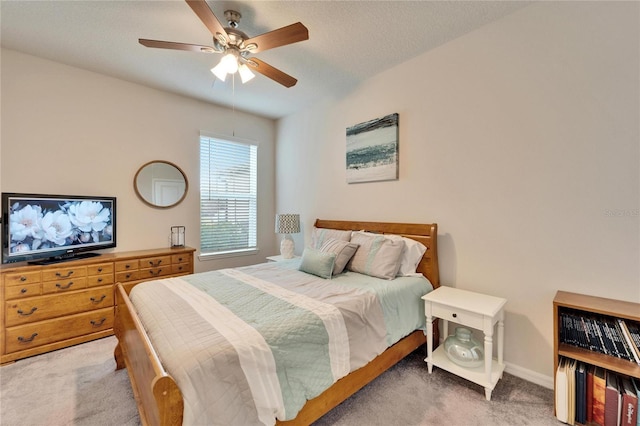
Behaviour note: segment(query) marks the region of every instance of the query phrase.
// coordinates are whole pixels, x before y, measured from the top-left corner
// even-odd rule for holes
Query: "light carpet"
[[[494,389],[491,401],[485,401],[483,388],[437,368],[429,375],[424,360],[424,349],[419,349],[316,422],[314,426],[404,425],[409,426],[437,425],[458,426],[495,426],[528,425],[532,426],[561,425],[553,415],[553,391],[505,373]],[[67,425],[98,426],[117,425],[136,426],[140,424],[126,370],[115,371],[113,353],[116,343],[115,336],[18,361],[0,368],[0,425],[5,426],[58,426]]]

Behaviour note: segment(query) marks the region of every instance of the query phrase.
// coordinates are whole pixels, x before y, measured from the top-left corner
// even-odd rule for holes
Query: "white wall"
[[[232,134],[235,121],[235,137],[258,141],[258,171],[259,193],[258,244],[262,251],[256,255],[201,262],[196,260],[196,271],[263,262],[266,255],[276,254],[277,241],[273,229],[274,213],[274,152],[276,123],[272,120],[236,111],[235,119],[231,110],[27,55],[3,48],[1,66],[2,116],[0,189],[5,192],[27,192],[80,195],[108,195],[117,197],[117,252],[169,246],[170,225],[186,225],[186,245],[199,248],[199,131],[223,136]],[[174,163],[184,170],[189,181],[189,192],[183,203],[173,208],[155,210],[137,199],[133,186],[133,179],[138,168],[150,160],[166,160]]]
[[[374,77],[337,102],[328,101],[279,121],[276,163],[277,209],[301,212],[305,232],[297,238],[298,251],[308,237],[315,218],[439,223],[439,254],[442,284],[508,298],[505,329],[505,357],[510,371],[546,385],[552,384],[552,301],[557,289],[640,302],[640,225],[639,38],[639,2],[539,2]],[[400,113],[400,176],[398,181],[346,185],[345,180],[345,127],[394,112]]]

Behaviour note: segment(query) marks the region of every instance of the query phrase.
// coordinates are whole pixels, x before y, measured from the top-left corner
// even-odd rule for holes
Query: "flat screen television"
[[[27,262],[37,264],[46,264],[99,255],[94,251],[116,247],[116,197],[25,194],[17,193],[2,193],[2,263]]]

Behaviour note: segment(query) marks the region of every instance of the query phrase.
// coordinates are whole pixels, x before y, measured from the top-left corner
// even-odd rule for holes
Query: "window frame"
[[[253,140],[238,138],[234,136],[221,135],[203,132],[200,132],[199,139],[199,221],[199,232],[200,238],[198,259],[203,261],[234,257],[255,255],[259,252],[258,241],[258,181],[258,157],[259,143]],[[248,183],[253,187],[253,198],[254,212],[248,216],[253,216],[253,222],[248,225],[253,229],[253,235],[249,237],[255,240],[254,246],[236,249],[215,251],[203,251],[202,244],[202,195],[203,189],[202,184],[203,180],[202,151],[203,138],[220,142],[255,147],[255,169],[249,169],[252,175],[252,181]],[[249,194],[248,198],[252,198]]]

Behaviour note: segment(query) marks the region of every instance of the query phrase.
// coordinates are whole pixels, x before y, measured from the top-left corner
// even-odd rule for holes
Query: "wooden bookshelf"
[[[566,310],[582,311],[587,315],[601,315],[626,320],[640,324],[640,303],[636,303],[562,291],[558,291],[553,301],[554,355],[554,392],[556,387],[555,376],[561,356],[577,360],[621,374],[633,377],[640,378],[640,366],[635,362],[589,350],[560,342],[560,313]]]

